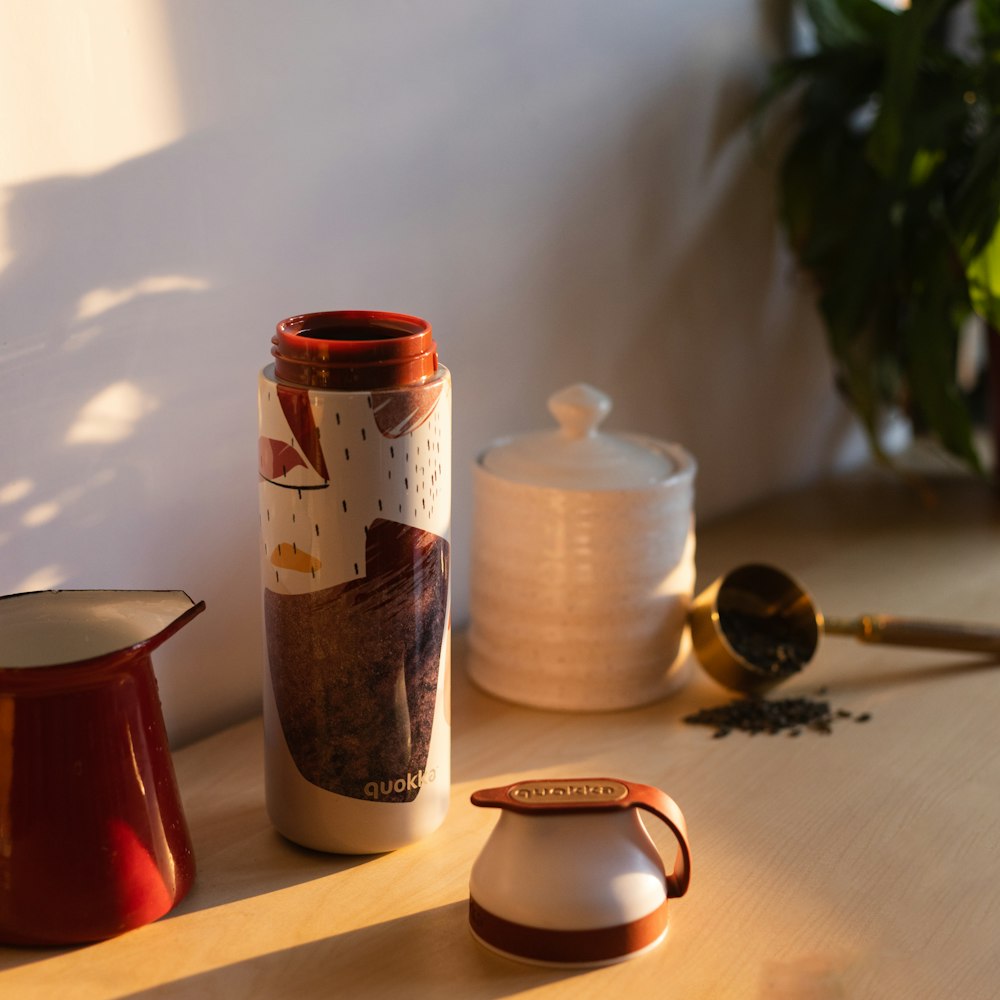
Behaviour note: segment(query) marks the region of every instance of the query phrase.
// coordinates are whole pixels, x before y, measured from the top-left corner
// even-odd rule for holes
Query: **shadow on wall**
[[[379,70],[354,75],[355,90],[338,91],[360,59],[362,68],[387,15],[358,13],[336,71],[318,57],[344,34],[344,13],[327,12],[321,31],[308,24],[305,12],[257,21],[214,8],[195,18],[203,33],[186,31],[187,19],[175,18],[170,40],[189,134],[167,146],[90,175],[53,177],[8,187],[4,205],[10,262],[0,275],[5,322],[0,349],[6,380],[0,416],[8,429],[0,472],[0,593],[55,587],[180,588],[207,602],[208,613],[154,657],[168,728],[177,744],[254,712],[259,705],[260,633],[256,482],[256,372],[266,361],[274,322],[294,312],[380,303],[417,312],[433,304],[410,293],[439,261],[423,252],[425,227],[401,166],[400,145],[440,115],[432,104],[423,120],[404,119],[414,95],[392,90]],[[425,137],[412,147],[418,157],[434,144]],[[396,47],[405,48],[412,39],[397,30]]]
[[[4,317],[0,353],[6,376],[0,418],[7,429],[0,467],[0,593],[56,587],[179,588],[206,602],[208,613],[155,655],[167,727],[177,745],[258,709],[261,651],[256,486],[256,372],[266,361],[274,322],[296,311],[383,303],[402,308],[410,291],[382,277],[414,254],[414,238],[378,224],[385,212],[402,219],[413,190],[401,180],[399,143],[428,122],[403,118],[414,96],[391,91],[377,65],[352,77],[355,89],[337,90],[368,62],[374,34],[389,16],[361,12],[347,25],[345,11],[298,11],[239,18],[227,5],[180,17],[171,5],[162,5],[176,75],[185,137],[100,172],[20,183],[5,190],[6,239],[10,260],[0,274]],[[325,55],[339,42],[348,55],[331,67]],[[384,254],[382,241],[406,244],[399,253]],[[405,48],[413,39],[397,30],[396,48]],[[424,271],[436,264],[420,253]],[[48,125],[41,105],[37,127]]]
[[[274,322],[293,312],[380,304],[435,316],[433,285],[423,280],[434,267],[443,286],[453,280],[446,259],[424,252],[427,212],[412,188],[399,184],[398,136],[369,134],[365,145],[340,148],[319,131],[304,140],[293,115],[268,120],[263,143],[258,120],[235,119],[99,173],[25,183],[7,189],[5,206],[10,262],[0,275],[5,324],[0,346],[6,389],[0,402],[0,418],[8,429],[0,469],[0,593],[57,587],[183,589],[207,603],[208,613],[154,657],[169,731],[177,744],[254,712],[259,704],[260,635],[256,479],[256,374],[268,357]]]
[[[275,320],[312,309],[382,307],[428,316],[455,376],[454,621],[465,621],[471,509],[470,462],[493,437],[546,425],[545,397],[570,381],[591,381],[616,398],[609,426],[683,441],[700,461],[699,514],[717,511],[822,469],[836,459],[843,425],[810,309],[787,285],[786,263],[775,240],[770,172],[753,163],[748,135],[729,118],[759,81],[762,41],[746,35],[760,14],[733,0],[703,8],[633,5],[634,20],[603,4],[531,7],[477,4],[406,13],[406,5],[311,12],[235,18],[227,5],[169,17],[187,135],[168,146],[92,175],[44,179],[8,189],[6,207],[11,262],[0,274],[5,323],[0,342],[5,379],[0,415],[7,430],[0,468],[0,591],[70,587],[182,588],[209,611],[156,655],[165,719],[177,743],[249,714],[258,707],[260,654],[255,451],[255,383]]]
[[[191,201],[221,149],[199,136],[91,176],[53,179],[19,185],[8,193],[7,222],[12,261],[0,276],[6,323],[0,351],[7,386],[0,407],[7,433],[0,476],[0,590],[12,592],[53,587],[186,589],[195,599],[206,599],[210,613],[155,655],[167,720],[178,743],[190,734],[249,713],[255,709],[259,639],[254,629],[233,629],[233,620],[246,621],[258,603],[256,544],[254,367],[266,348],[266,327],[249,340],[220,334],[248,321],[226,305],[245,278],[237,246],[239,224],[208,240]],[[163,212],[164,203],[179,206],[173,215]]]

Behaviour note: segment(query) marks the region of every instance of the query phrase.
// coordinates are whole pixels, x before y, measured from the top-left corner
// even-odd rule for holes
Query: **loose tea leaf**
[[[799,736],[804,729],[826,734],[831,733],[835,718],[846,719],[852,716],[851,712],[840,708],[834,715],[828,702],[802,697],[780,699],[739,698],[722,705],[705,708],[683,718],[684,723],[715,728],[714,738],[723,738],[736,729],[750,734],[765,733],[772,735],[787,730],[789,736]],[[868,721],[871,717],[869,712],[856,717],[856,722]]]
[[[800,631],[790,619],[780,616],[765,616],[750,614],[733,609],[720,608],[720,623],[726,638],[733,650],[758,669],[782,679],[798,672],[811,657],[814,645]]]

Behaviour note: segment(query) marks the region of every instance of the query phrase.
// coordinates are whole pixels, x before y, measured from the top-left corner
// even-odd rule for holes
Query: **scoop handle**
[[[853,636],[862,642],[1000,654],[1000,628],[967,623],[906,618],[880,614],[865,614],[853,619],[825,619],[823,629],[828,634]]]

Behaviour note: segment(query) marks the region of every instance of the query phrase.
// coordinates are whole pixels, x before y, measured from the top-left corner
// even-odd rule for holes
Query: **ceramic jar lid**
[[[676,468],[668,455],[644,445],[640,440],[600,432],[598,426],[611,410],[611,399],[590,385],[579,383],[552,394],[548,402],[549,409],[560,426],[556,429],[535,432],[501,441],[483,455],[481,463],[486,470],[506,480],[535,486],[574,490],[613,490],[636,489],[653,486],[669,478]]]
[[[479,790],[471,795],[474,806],[499,808],[501,816],[470,871],[469,921],[474,936],[485,946],[508,957],[548,965],[596,966],[622,961],[657,947],[667,933],[667,901],[686,894],[689,885],[691,856],[684,817],[676,803],[659,788],[614,778],[528,780],[502,787]],[[637,812],[660,819],[676,837],[677,853],[669,873]]]

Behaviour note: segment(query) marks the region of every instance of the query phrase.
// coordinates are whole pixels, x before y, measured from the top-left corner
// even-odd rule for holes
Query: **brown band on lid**
[[[587,963],[606,961],[634,953],[655,943],[667,929],[667,905],[665,901],[648,915],[625,924],[601,928],[578,930],[557,930],[535,927],[510,921],[495,915],[470,898],[469,907],[470,926],[475,934],[488,944],[510,954],[540,961]]]
[[[675,898],[684,895],[690,883],[690,849],[684,817],[676,803],[660,789],[643,784],[607,778],[583,778],[579,779],[540,779],[475,791],[471,797],[472,805],[499,808],[527,815],[562,814],[601,811],[622,811],[632,808],[639,808],[651,813],[665,823],[677,839],[679,846],[672,873],[667,876],[667,894]]]
[[[417,317],[398,313],[374,311],[333,311],[297,315],[281,321],[272,340],[276,377],[283,382],[302,387],[354,390],[400,387],[419,384],[433,377],[438,369],[437,350],[430,323]]]

